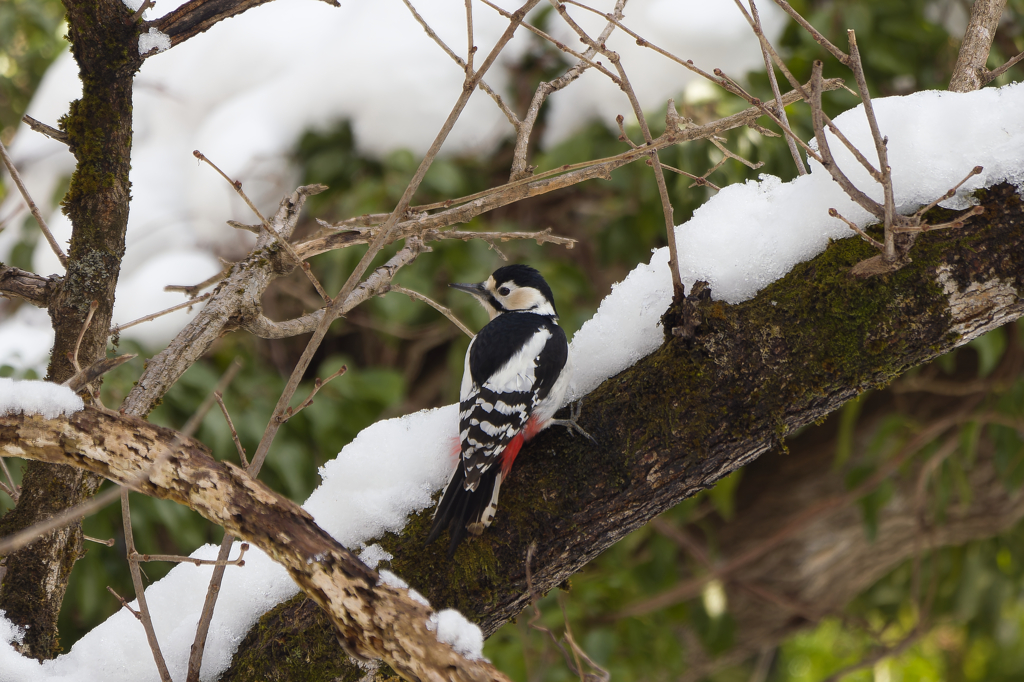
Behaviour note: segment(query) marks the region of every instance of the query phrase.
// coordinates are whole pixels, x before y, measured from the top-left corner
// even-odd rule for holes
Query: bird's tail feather
[[[457,548],[469,531],[468,527],[473,526],[476,534],[489,524],[493,514],[493,510],[485,516],[496,495],[495,487],[500,487],[501,475],[500,467],[494,466],[483,473],[476,490],[465,490],[465,470],[460,462],[446,488],[434,514],[434,521],[426,541],[427,545],[436,540],[444,529],[448,528],[450,534],[449,559],[453,556]]]

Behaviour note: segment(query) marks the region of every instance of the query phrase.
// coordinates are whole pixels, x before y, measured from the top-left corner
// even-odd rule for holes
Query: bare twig
[[[765,66],[781,121],[789,128],[789,122],[782,101],[777,79],[773,67],[766,36],[764,36],[755,0],[748,0],[751,12],[747,13],[740,0],[735,0],[737,6],[748,21],[759,41]],[[790,136],[785,137],[799,175],[803,175],[808,172],[806,166],[801,158],[794,139]]]
[[[241,443],[239,436],[220,393],[215,392],[214,395],[219,406],[231,431],[233,440],[239,455],[240,462],[243,468],[248,468],[249,464],[244,448]]]
[[[850,57],[843,52],[829,41],[815,28],[784,0],[774,0],[776,4],[788,14],[802,27],[811,34],[816,41],[830,52],[843,64],[849,66]]]
[[[105,588],[120,602],[122,607],[126,609],[134,616],[141,621],[142,619],[140,613],[134,609],[132,609],[126,600],[122,597],[114,590],[109,585]]]
[[[969,218],[984,213],[984,208],[980,206],[975,206],[953,220],[947,222],[935,224],[922,223],[919,225],[901,225],[893,228],[894,233],[922,233],[935,230],[960,228],[964,226]]]
[[[11,497],[14,502],[17,503],[20,497],[20,486],[16,485],[14,481],[11,473],[7,465],[4,457],[0,455],[0,465],[8,481],[9,485],[10,486],[0,483],[0,488]]]
[[[28,115],[24,115],[21,120],[31,129],[64,144],[69,144],[67,133],[52,127],[35,119]]]
[[[277,242],[293,259],[323,299],[329,305],[332,301],[311,271],[308,263],[304,262],[287,240],[277,232],[242,190],[242,182],[232,179],[210,160],[198,150],[194,150],[192,155],[208,164],[230,184],[247,205],[260,220],[263,227],[269,234],[275,237]]]
[[[50,247],[66,270],[68,266],[68,259],[58,244],[36,205],[27,190],[18,171],[9,155],[5,146],[0,141],[0,154],[10,174],[43,233]]]
[[[539,83],[527,113],[517,131],[517,137],[510,174],[510,180],[517,180],[532,175],[534,169],[526,163],[529,144],[542,104],[553,93],[562,89],[575,80],[588,68],[597,64],[591,61],[597,50],[591,47],[579,57],[576,64],[571,67],[560,77],[551,81]],[[528,26],[528,28],[565,51],[575,54],[566,47],[538,29]],[[603,45],[615,27],[614,23],[609,22],[596,42]],[[626,0],[617,0],[613,15],[621,19]],[[483,1],[495,9],[501,10],[488,1]],[[601,69],[615,81],[616,79],[602,67]]]
[[[122,518],[129,566],[139,606],[140,619],[144,626],[149,644],[162,680],[167,682],[171,679],[159,647],[146,600],[139,562],[139,555],[135,548],[132,529],[129,498],[129,488],[121,487]],[[222,393],[240,369],[241,365],[236,359],[224,373],[215,388],[186,423],[181,432],[175,439],[192,437],[213,404],[216,394]]]
[[[725,156],[723,159],[705,174],[701,176],[697,176],[686,171],[662,163],[663,168],[694,180],[694,182],[688,187],[701,186],[707,186],[719,192],[721,188],[707,179],[707,175],[718,169],[725,160]]]
[[[834,208],[830,208],[828,211],[829,215],[841,220],[845,223],[864,240],[876,248],[880,251],[884,251],[885,247],[883,243],[879,242],[868,235],[854,223],[843,216]]]
[[[241,567],[245,565],[244,558],[245,553],[250,547],[248,543],[241,543],[239,547],[240,551],[239,555],[235,559],[223,561],[217,560],[208,560],[178,555],[156,554],[140,554],[133,551],[132,556],[133,560],[139,562],[146,562],[161,561],[179,563],[191,563],[197,566],[207,565],[224,566],[237,566]]]
[[[981,85],[985,85],[999,77],[1008,70],[1016,65],[1024,59],[1024,51],[1022,51],[1001,66],[993,70],[987,70],[982,74],[980,75]]]
[[[578,35],[594,49],[607,56],[614,66],[620,79],[622,88],[628,97],[648,147],[653,144],[654,139],[635,93],[625,71],[618,54],[595,42],[569,16],[564,5],[555,0],[550,0],[562,17]],[[673,213],[674,213],[657,150],[653,150],[650,156],[662,206],[670,255],[670,267],[676,299],[681,299],[685,294],[679,271],[679,259]]]
[[[121,325],[116,325],[110,329],[109,333],[110,337],[126,329],[157,318],[183,308],[188,308],[208,299],[214,294],[209,292],[182,303],[160,311],[142,317]]]
[[[143,625],[160,677],[163,682],[171,682],[171,678],[161,651],[151,619],[145,594],[145,588],[142,582],[141,571],[136,557],[131,520],[128,488],[121,488],[121,500],[124,535],[127,548],[127,556],[134,589],[139,607],[138,612],[133,612]],[[122,604],[128,606],[122,599]]]
[[[850,29],[848,33],[850,48],[850,67],[853,71],[879,160],[879,169],[884,196],[885,249],[883,253],[885,261],[890,264],[894,263],[897,257],[893,230],[895,214],[894,195],[891,176],[891,169],[888,163],[887,152],[887,138],[882,137],[874,112],[857,44],[854,30]]]
[[[473,57],[476,51],[476,47],[474,43],[473,30],[472,0],[465,0],[465,5],[467,29],[467,49],[466,66],[465,70],[467,78],[472,76],[473,72]]]
[[[955,196],[957,190],[971,178],[983,171],[983,166],[975,166],[962,180],[944,194],[927,205],[921,208],[915,213],[913,217],[919,219],[929,210],[943,201],[947,200]]]
[[[63,384],[76,392],[103,374],[137,357],[137,354],[125,354],[111,358],[102,358],[89,367],[76,373]]]
[[[83,538],[84,540],[104,545],[108,547],[114,547],[115,542],[114,538],[109,538],[106,540],[102,540],[83,534]]]
[[[468,76],[472,76],[472,63],[464,60],[453,51],[436,33],[418,12],[409,0],[403,0],[409,10],[431,39],[435,41],[463,70]],[[482,78],[479,83],[479,87],[491,97],[508,119],[512,126],[518,130],[519,120],[515,113],[510,109],[501,96],[490,87]],[[475,54],[476,48],[471,44],[471,54]],[[469,0],[467,0],[467,12],[471,11],[469,7]],[[386,218],[388,214],[383,214],[382,220]],[[470,35],[470,44],[472,40]]]
[[[164,291],[169,292],[180,292],[185,294],[190,298],[195,298],[198,294],[198,292],[222,280],[227,276],[231,269],[231,263],[226,263],[222,270],[218,273],[199,283],[194,285],[168,285],[164,287]],[[255,229],[259,231],[259,225]]]
[[[454,314],[450,309],[434,301],[428,297],[418,292],[396,285],[392,284],[388,286],[388,290],[404,294],[412,298],[426,303],[442,314],[447,318],[457,327],[471,339],[475,336]]]
[[[90,304],[88,313],[78,336],[74,347],[74,351],[68,353],[68,357],[77,372],[81,374],[82,370],[78,362],[78,357],[80,346],[86,332],[91,324],[92,319],[99,305],[98,300],[93,300]]]
[[[344,374],[347,370],[347,366],[343,365],[340,369],[333,374],[323,379],[316,378],[312,389],[308,397],[295,408],[288,407],[284,415],[278,418],[282,423],[294,416],[313,403],[315,396],[322,387],[334,379]]]

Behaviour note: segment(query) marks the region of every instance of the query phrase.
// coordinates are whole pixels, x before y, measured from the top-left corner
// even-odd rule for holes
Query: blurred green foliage
[[[394,293],[368,302],[335,327],[319,351],[295,402],[309,394],[314,376],[325,377],[347,364],[348,372],[323,387],[313,404],[282,427],[261,478],[292,499],[303,500],[317,483],[316,469],[375,419],[456,400],[467,341],[431,308]],[[500,254],[483,242],[441,242],[400,273],[397,281],[451,307],[474,330],[487,320],[475,302],[446,288],[451,281],[479,281],[507,258],[538,266],[556,293],[561,322],[570,335],[590,317],[612,284],[665,243],[663,218],[650,168],[636,163],[616,171],[609,182],[598,180],[523,202],[472,220],[465,230],[553,230],[580,240],[573,250],[524,242],[499,243]],[[571,590],[542,597],[540,623],[560,634],[568,622],[579,645],[617,680],[676,680],[686,671],[689,632],[712,654],[728,653],[736,626],[728,612],[718,614],[707,599],[693,599],[638,618],[613,618],[611,614],[673,586],[692,573],[692,564],[667,537],[646,526],[627,537],[572,579]],[[935,626],[899,657],[849,676],[849,680],[1012,680],[1024,678],[1024,529],[1019,527],[997,538],[932,552],[923,563],[923,580],[936,583]],[[842,49],[847,28],[855,28],[873,96],[946,87],[959,40],[943,27],[961,9],[951,0],[843,0],[812,2],[797,0],[792,5]],[[236,357],[245,364],[223,397],[245,449],[253,453],[290,367],[306,340],[262,341],[237,333],[224,338],[170,390],[151,417],[157,423],[180,428]],[[849,606],[849,614],[873,630],[851,628],[845,618],[829,618],[780,645],[766,678],[775,681],[819,680],[870,655],[880,640],[894,644],[913,630],[917,615],[909,563],[878,582]],[[323,182],[332,190],[310,200],[308,214],[330,220],[391,209],[419,161],[403,150],[378,159],[360,152],[347,122],[304,135],[294,151],[306,183]],[[62,6],[53,0],[5,0],[0,11],[0,135],[9,136],[47,64],[62,47]],[[61,625],[65,648],[119,606],[103,587],[131,595],[118,508],[109,508],[85,521],[86,534],[118,541],[114,548],[92,545],[73,573]],[[1013,427],[968,424],[957,449],[937,471],[932,492],[935,515],[966,494],[962,473],[970,467],[982,434],[995,442],[996,461],[1010,487],[1024,483],[1024,440]],[[529,611],[490,638],[485,654],[514,679],[558,682],[575,678],[550,641],[529,626]],[[854,401],[841,411],[835,470],[852,489],[883,466],[918,427],[897,413],[882,422],[863,449],[853,443],[861,401]],[[133,520],[140,552],[188,552],[204,542],[219,542],[221,533],[185,508],[133,495]],[[414,205],[467,195],[505,181],[512,155],[508,142],[488,158],[441,158],[431,167]],[[763,167],[755,171],[729,160],[708,179],[720,186],[752,179],[762,172],[789,179],[797,174],[784,140],[738,130],[728,135],[728,148]],[[626,147],[605,125],[593,122],[571,138],[532,157],[539,170],[619,153]],[[676,526],[733,517],[741,471],[663,515]],[[825,77],[850,77],[809,35],[791,24],[779,46],[795,76],[806,82],[814,59],[825,59]],[[560,72],[563,55],[538,41],[516,71],[512,105],[521,111],[537,82]],[[722,159],[719,149],[700,141],[663,151],[662,163],[700,175]],[[312,265],[328,291],[337,291],[365,249],[358,247],[315,257]],[[1011,0],[989,66],[995,66],[1022,48],[1023,0]],[[685,220],[714,193],[677,174],[668,178],[677,223]],[[959,352],[976,355],[979,379],[990,375],[1011,344],[1006,332],[996,331]],[[238,461],[229,428],[215,407],[196,434],[221,459]],[[747,108],[737,97],[718,95],[695,102],[681,96],[682,114],[701,122]],[[141,373],[142,357],[109,374],[103,386],[105,404],[117,405]],[[1018,382],[990,400],[993,409],[1016,419],[1024,415],[1024,383]],[[858,502],[869,538],[890,492],[886,481]],[[265,301],[279,318],[305,311],[301,297],[280,289]],[[856,96],[842,90],[826,94],[825,107],[833,115],[857,105]],[[812,134],[806,107],[797,104],[788,110],[793,127],[806,138]],[[751,680],[752,662],[723,669],[713,680]],[[756,97],[769,97],[767,77],[753,74],[749,88]],[[169,563],[145,565],[147,579],[156,580],[169,570]],[[28,263],[33,241],[27,240],[16,258]],[[662,110],[649,116],[656,135],[665,117]],[[951,374],[957,360],[951,356],[938,364]],[[123,341],[120,350],[146,352]],[[306,283],[289,278],[292,292]],[[0,514],[11,506],[0,494]],[[1018,67],[999,82],[1021,75]]]

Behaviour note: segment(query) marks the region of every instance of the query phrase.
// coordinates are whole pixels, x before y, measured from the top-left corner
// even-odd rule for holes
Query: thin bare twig
[[[138,612],[133,612],[143,625],[160,677],[163,682],[171,682],[171,678],[161,651],[152,622],[145,594],[145,588],[142,582],[141,572],[138,561],[134,557],[136,556],[130,512],[129,493],[128,488],[121,488],[121,501],[123,526],[129,566],[136,597],[139,607]],[[123,605],[127,608],[127,604],[122,600]]]
[[[830,208],[828,211],[829,215],[841,220],[845,223],[864,240],[876,248],[880,251],[884,251],[885,247],[883,243],[879,242],[868,235],[854,223],[843,216],[834,208]]]
[[[209,292],[182,303],[160,311],[142,317],[124,324],[113,326],[109,331],[109,335],[113,336],[126,329],[162,316],[181,309],[190,307],[208,299],[214,294]]]
[[[192,155],[208,164],[230,184],[247,205],[260,220],[261,224],[268,234],[272,235],[281,246],[294,260],[326,303],[330,306],[331,300],[317,279],[312,273],[309,264],[302,260],[288,241],[278,233],[251,201],[242,189],[242,182],[232,179],[202,153],[198,150],[194,150]]]
[[[997,78],[1024,59],[1024,50],[1022,52],[1013,57],[1001,66],[993,70],[987,70],[980,75],[981,85],[987,84]]]
[[[476,47],[474,43],[473,29],[472,0],[465,0],[465,5],[467,29],[467,47],[466,68],[465,70],[467,78],[472,76],[473,72],[473,57],[476,51]]]
[[[751,12],[747,13],[740,0],[735,0],[737,6],[748,21],[759,41],[766,70],[770,83],[780,118],[785,125],[789,127],[788,119],[783,105],[780,91],[769,51],[767,38],[763,33],[758,11],[754,0],[748,0]],[[799,175],[803,175],[808,172],[806,166],[801,158],[794,139],[790,136],[786,136],[787,143]]]
[[[388,290],[404,294],[412,298],[426,303],[442,314],[471,339],[475,336],[454,314],[450,309],[434,301],[428,297],[418,292],[396,285],[392,284],[388,286]]]
[[[347,366],[343,365],[340,369],[333,374],[323,379],[318,378],[314,380],[314,385],[309,395],[304,401],[294,408],[290,407],[286,411],[284,415],[278,418],[282,422],[286,421],[300,412],[313,403],[315,396],[322,387],[334,379],[344,374],[347,370]]]
[[[201,282],[194,285],[168,285],[164,287],[164,291],[169,292],[182,292],[190,298],[195,298],[200,291],[224,279],[230,273],[231,267],[231,263],[225,263],[225,267],[220,272]]]
[[[885,261],[891,265],[897,258],[893,228],[895,215],[894,194],[892,185],[891,172],[887,156],[887,138],[882,137],[874,112],[857,44],[854,30],[850,29],[848,33],[850,48],[850,67],[853,71],[878,157],[884,197],[885,248],[883,252]]]
[[[126,354],[111,358],[102,358],[87,368],[78,372],[62,384],[76,392],[103,374],[137,357],[137,354]]]
[[[133,561],[144,562],[162,561],[178,563],[191,563],[197,566],[207,565],[224,566],[237,566],[241,567],[245,565],[244,558],[245,553],[250,547],[248,543],[241,543],[239,547],[240,551],[239,555],[235,559],[223,561],[217,560],[208,560],[179,555],[155,554],[140,554],[133,551],[132,556]]]
[[[409,0],[403,0],[413,16],[432,40],[440,46],[450,58],[458,64],[468,76],[472,75],[472,63],[464,60],[453,51],[436,33],[418,12]],[[510,109],[501,96],[490,87],[485,81],[481,79],[478,86],[487,93],[498,106],[513,127],[518,130],[519,120],[515,113]],[[475,47],[471,43],[472,54],[475,54]],[[383,220],[390,214],[383,214]],[[467,0],[467,12],[469,5]]]
[[[134,609],[132,609],[127,601],[122,597],[111,587],[107,585],[106,589],[120,602],[122,607],[126,609],[136,618],[141,621],[142,619],[140,613]]]
[[[67,133],[52,127],[35,119],[28,115],[24,115],[21,120],[31,129],[64,144],[69,144]]]
[[[220,393],[215,392],[214,396],[220,408],[231,431],[233,440],[237,450],[242,468],[248,468],[249,464],[244,448],[241,443],[239,436]]]
[[[86,332],[91,324],[92,319],[99,305],[98,300],[93,300],[90,304],[88,313],[75,343],[74,351],[68,353],[68,358],[71,362],[77,373],[81,373],[82,370],[78,362],[78,357],[80,346]]]
[[[20,486],[16,485],[14,481],[11,473],[7,465],[4,457],[0,455],[0,465],[9,483],[9,486],[0,483],[0,488],[11,497],[14,502],[17,503],[20,497]]]
[[[982,166],[975,166],[962,180],[944,194],[927,205],[921,208],[915,213],[913,217],[919,219],[929,210],[943,201],[947,200],[955,196],[957,190],[971,178],[979,174],[984,170]]]
[[[104,545],[108,547],[113,547],[115,543],[114,538],[110,538],[106,540],[102,540],[83,534],[83,538],[84,540]]]
[[[815,28],[784,0],[774,0],[776,4],[788,14],[802,27],[811,34],[816,41],[830,52],[843,64],[849,66],[850,57],[843,52],[829,41]]]
[[[635,93],[625,71],[618,54],[608,49],[602,44],[597,44],[568,14],[564,5],[555,0],[549,0],[562,17],[577,34],[595,50],[607,56],[614,66],[618,74],[622,88],[628,97],[643,134],[647,146],[653,145],[654,139]],[[662,206],[670,255],[670,267],[676,299],[681,299],[685,294],[679,271],[679,260],[674,221],[674,211],[668,191],[657,150],[653,150],[650,156]]]
[[[43,233],[50,247],[66,270],[68,266],[68,259],[56,241],[46,222],[31,197],[5,146],[0,141],[0,154],[11,176]]]

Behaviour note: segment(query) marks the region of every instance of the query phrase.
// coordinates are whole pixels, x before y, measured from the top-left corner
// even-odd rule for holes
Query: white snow
[[[372,570],[376,570],[381,561],[389,561],[394,557],[379,545],[375,543],[366,547],[359,554],[360,560]]]
[[[171,40],[169,36],[161,32],[155,28],[150,28],[148,32],[139,36],[138,49],[140,55],[145,55],[154,49],[158,53],[170,49],[171,45]]]
[[[470,660],[478,660],[483,658],[483,646],[484,640],[482,632],[479,627],[469,621],[457,611],[453,609],[445,609],[432,615],[427,624],[428,629],[435,631],[438,641],[451,645],[454,650]]]
[[[53,419],[59,416],[66,416],[82,410],[84,406],[83,400],[68,387],[44,381],[20,381],[8,378],[0,378],[0,415],[20,414],[33,415],[40,415],[48,419]]]

